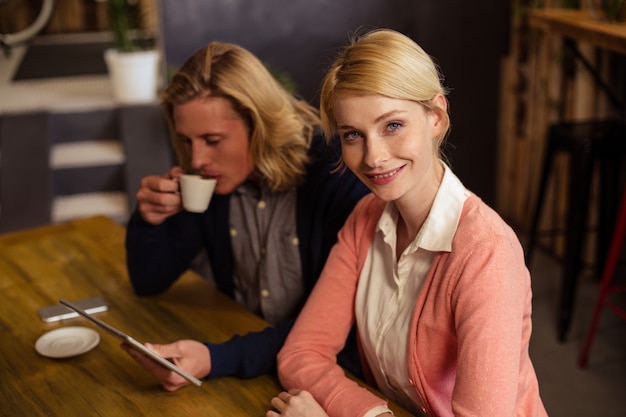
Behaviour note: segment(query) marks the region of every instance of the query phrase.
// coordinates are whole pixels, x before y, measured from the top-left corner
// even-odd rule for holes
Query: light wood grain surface
[[[563,36],[568,37],[574,40],[587,43],[608,50],[622,54],[626,54],[626,22],[609,22],[599,20],[593,17],[589,11],[585,10],[550,8],[545,9],[531,9],[528,13],[529,24],[535,27]]]
[[[144,298],[136,297],[131,288],[125,267],[124,229],[105,217],[96,217],[0,236],[0,411],[1,415],[21,416],[263,416],[271,398],[281,390],[276,377],[269,375],[251,379],[221,378],[204,382],[200,388],[189,386],[172,393],[167,392],[120,348],[118,339],[94,326],[84,318],[73,318],[54,323],[45,323],[38,317],[38,308],[58,303],[60,298],[72,301],[100,295],[109,303],[109,310],[97,316],[142,341],[165,343],[184,338],[216,342],[225,341],[233,335],[265,328],[265,322],[219,292],[208,282],[191,272],[186,273],[172,288],[162,295]],[[83,326],[97,329],[102,339],[93,350],[78,356],[62,359],[52,359],[39,355],[34,348],[36,340],[47,331],[68,326]],[[409,415],[392,403],[396,415]]]

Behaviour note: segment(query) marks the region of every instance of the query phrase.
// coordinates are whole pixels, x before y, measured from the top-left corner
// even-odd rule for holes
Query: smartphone
[[[79,314],[66,306],[61,304],[56,304],[39,309],[39,317],[45,322],[53,322],[65,319],[73,318],[79,316]],[[103,312],[108,310],[108,306],[105,300],[99,296],[98,296],[73,302],[78,306],[90,314],[94,313]]]

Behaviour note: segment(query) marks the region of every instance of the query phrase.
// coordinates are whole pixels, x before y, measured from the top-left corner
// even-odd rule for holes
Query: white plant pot
[[[134,104],[147,103],[156,101],[157,96],[159,65],[159,53],[155,50],[142,51],[126,53],[119,52],[114,49],[107,49],[104,54],[104,58],[108,69],[114,96],[117,101],[124,104]]]

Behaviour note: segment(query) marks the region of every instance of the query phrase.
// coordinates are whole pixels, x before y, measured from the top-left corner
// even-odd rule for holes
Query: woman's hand
[[[324,410],[308,391],[295,389],[288,392],[282,392],[271,400],[271,405],[278,411],[270,410],[266,413],[266,417],[328,417],[327,413]]]
[[[192,340],[180,340],[173,343],[164,345],[150,344],[144,344],[149,348],[161,356],[170,360],[177,366],[198,378],[203,378],[209,375],[211,370],[211,356],[208,347],[202,343]],[[187,380],[178,374],[166,368],[124,343],[120,346],[145,369],[158,380],[166,391],[174,391],[189,384]]]
[[[143,219],[150,224],[157,225],[163,223],[165,219],[177,213],[182,210],[181,199],[179,192],[179,184],[178,179],[183,173],[182,168],[178,167],[174,167],[162,176],[153,175],[144,177],[141,181],[139,190],[135,193],[138,205],[138,210]]]

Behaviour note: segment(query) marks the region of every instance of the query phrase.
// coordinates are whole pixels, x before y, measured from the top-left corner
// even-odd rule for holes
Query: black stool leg
[[[537,195],[536,203],[528,235],[525,254],[525,261],[527,266],[529,267],[532,260],[532,256],[536,243],[536,237],[541,216],[547,184],[552,168],[553,160],[555,151],[554,150],[549,139],[544,159],[539,188]]]
[[[586,230],[593,161],[593,157],[591,153],[591,143],[580,145],[572,152],[570,162],[570,171],[569,202],[565,254],[564,258],[561,295],[559,306],[557,328],[559,342],[565,341],[570,326],[578,279],[578,273],[580,269],[582,249]]]

